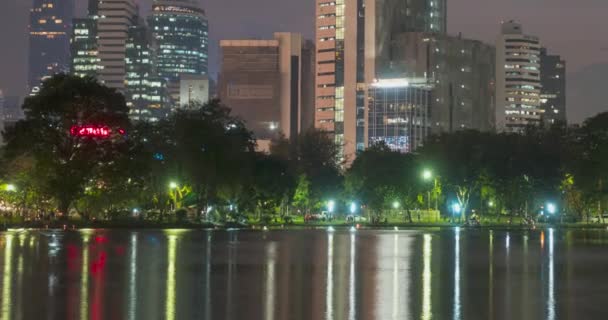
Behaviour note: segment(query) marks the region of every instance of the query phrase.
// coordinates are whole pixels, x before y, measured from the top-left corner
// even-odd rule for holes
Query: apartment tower
[[[540,95],[541,91],[541,78],[540,61],[541,47],[539,38],[524,34],[521,24],[514,21],[502,22],[501,31],[496,44],[496,126],[498,131],[522,133],[527,127],[540,124],[544,111],[541,107]]]

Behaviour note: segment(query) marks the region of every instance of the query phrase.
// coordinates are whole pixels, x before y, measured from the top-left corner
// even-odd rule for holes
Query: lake
[[[330,231],[325,229],[256,231],[154,230],[129,231],[117,230],[81,230],[77,231],[15,230],[0,233],[0,319],[343,319],[608,319],[608,269],[608,230],[548,229],[525,231],[447,228],[438,229]]]

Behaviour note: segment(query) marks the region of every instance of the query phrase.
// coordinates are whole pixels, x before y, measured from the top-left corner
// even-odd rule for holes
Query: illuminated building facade
[[[82,77],[88,76],[95,77],[97,74],[97,70],[99,65],[99,61],[97,45],[97,21],[92,17],[73,19],[73,28],[70,46],[71,50],[71,61],[70,72],[74,75]]]
[[[430,133],[430,110],[432,84],[426,78],[420,79],[381,79],[370,85],[368,91],[368,112],[367,131],[368,135],[366,147],[379,143],[385,143],[390,149],[404,153],[413,152],[424,143],[425,139]]]
[[[70,43],[71,58],[70,69],[71,74],[83,77],[87,76],[96,77],[99,66],[98,48],[97,41],[97,24],[99,0],[89,0],[88,7],[88,15],[84,18],[74,18],[72,24],[72,33]]]
[[[168,115],[170,109],[165,107],[169,105],[170,98],[166,89],[166,84],[164,79],[158,76],[156,68],[156,48],[151,34],[148,29],[143,24],[141,20],[139,24],[129,28],[125,51],[126,61],[126,95],[127,105],[130,109],[130,117],[134,120],[141,120],[154,122],[164,118]]]
[[[66,73],[69,71],[70,55],[70,34],[72,30],[72,21],[74,13],[74,4],[73,0],[34,0],[30,14],[29,33],[29,64],[28,89],[33,93],[37,92],[41,83],[44,79],[57,73]]]
[[[275,33],[273,40],[224,40],[220,41],[222,65],[220,77],[219,94],[222,101],[232,108],[233,113],[246,121],[248,126],[259,140],[269,140],[277,137],[281,134],[288,138],[293,137],[312,126],[312,102],[313,92],[311,82],[303,80],[312,79],[312,69],[304,69],[313,67],[312,58],[313,46],[311,42],[304,41],[302,35],[293,33]]]
[[[543,113],[540,100],[541,88],[540,52],[541,48],[539,37],[525,35],[520,24],[513,21],[502,22],[502,29],[497,41],[496,48],[496,125],[498,131],[515,132],[522,132],[526,127],[540,124]]]
[[[182,75],[180,81],[180,108],[188,107],[196,103],[201,104],[207,103],[209,100],[210,82],[208,76],[204,75]]]
[[[99,68],[97,71],[99,81],[109,87],[124,91],[126,80],[126,67],[125,63],[126,55],[126,44],[128,37],[129,28],[137,23],[138,8],[133,0],[104,0],[99,2],[98,7],[97,32],[97,40],[99,63]]]
[[[342,146],[342,157],[349,161],[353,161],[356,151],[365,148],[366,143],[365,134],[367,87],[377,79],[387,78],[384,72],[391,63],[390,45],[396,35],[406,32],[425,32],[443,34],[446,30],[447,5],[445,0],[415,0],[411,1],[393,0],[358,0],[354,1],[336,0],[316,0],[316,62],[315,127],[332,133],[337,144]]]
[[[557,123],[566,124],[567,120],[566,109],[566,61],[558,55],[552,55],[548,54],[546,48],[541,48],[541,84],[542,86],[540,100],[541,98],[541,107],[543,110],[543,121],[549,125]]]
[[[166,80],[169,91],[176,104],[179,105],[180,75],[184,74],[195,75],[206,75],[208,71],[208,23],[205,13],[198,0],[154,0],[152,7],[152,13],[148,21],[159,47],[158,59],[157,63],[160,76]]]

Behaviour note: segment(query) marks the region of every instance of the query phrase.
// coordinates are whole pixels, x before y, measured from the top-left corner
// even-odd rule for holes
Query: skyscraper
[[[28,89],[34,93],[38,90],[43,79],[57,73],[65,72],[69,72],[70,42],[70,35],[72,28],[72,21],[74,13],[74,4],[73,0],[34,0],[30,14],[29,33],[29,66]]]
[[[542,86],[540,98],[543,111],[543,121],[548,124],[561,123],[565,124],[567,122],[566,107],[566,61],[562,59],[559,55],[549,55],[546,48],[542,48],[540,57],[541,63],[541,84]]]
[[[397,35],[406,32],[425,32],[443,34],[446,30],[446,21],[447,9],[446,0],[415,0],[411,1],[393,0],[359,0],[355,1],[335,0],[316,0],[316,31],[317,51],[316,62],[317,66],[315,104],[315,127],[333,133],[336,143],[342,146],[342,156],[349,161],[354,160],[355,152],[364,148],[366,143],[366,113],[367,87],[377,79],[395,78],[386,74],[392,63],[390,52],[391,44]]]
[[[128,37],[129,28],[137,24],[138,8],[133,0],[104,0],[98,2],[97,37],[97,43],[99,67],[97,71],[99,81],[109,87],[121,90],[125,90],[126,74],[126,67],[125,63],[126,55],[126,44]]]
[[[497,40],[496,49],[497,54],[496,59],[496,125],[498,131],[517,132],[522,132],[526,127],[539,124],[543,113],[540,100],[541,88],[540,51],[541,47],[539,38],[524,34],[520,24],[514,21],[502,22],[501,32]]]
[[[311,127],[309,110],[312,109],[312,84],[303,80],[311,78],[311,71],[306,69],[312,67],[310,52],[312,52],[311,43],[303,41],[302,35],[293,33],[275,33],[273,40],[222,40],[220,44],[222,51],[222,65],[219,89],[220,99],[232,108],[234,114],[239,116],[246,121],[248,126],[254,133],[258,140],[270,140],[277,137],[281,134],[288,138],[295,137],[298,133]]]
[[[397,77],[429,78],[433,83],[429,112],[432,133],[452,132],[457,130],[472,129],[483,131],[495,131],[495,106],[495,48],[480,41],[467,39],[461,37],[439,34],[415,32],[408,32],[396,36],[391,45],[391,54],[392,62],[386,73],[393,74]]]
[[[127,40],[125,48],[126,84],[125,90],[126,94],[127,105],[130,109],[130,117],[134,120],[157,121],[166,117],[169,111],[166,107],[169,103],[169,97],[166,88],[166,81],[158,76],[156,65],[157,55],[157,48],[150,31],[145,25],[143,20],[139,20],[139,24],[129,27]]]
[[[180,74],[203,75],[208,74],[208,22],[204,11],[200,5],[199,0],[154,0],[152,7],[152,14],[149,18],[148,22],[158,43],[159,51],[157,64],[160,76],[166,80],[171,95],[175,102],[179,103]]]

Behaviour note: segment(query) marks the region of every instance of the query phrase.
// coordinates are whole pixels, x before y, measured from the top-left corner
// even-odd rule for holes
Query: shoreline
[[[349,230],[374,230],[385,231],[427,228],[443,228],[484,229],[530,230],[551,228],[566,229],[587,229],[608,230],[608,224],[588,223],[538,224],[534,227],[505,223],[489,223],[476,226],[468,226],[455,223],[389,223],[383,224],[330,222],[314,223],[270,224],[266,225],[257,223],[248,225],[238,224],[186,223],[135,222],[131,221],[93,222],[56,221],[51,223],[5,223],[0,226],[0,231],[22,230],[56,230],[71,231],[87,229],[100,230],[108,229],[113,230],[169,230],[174,229],[197,230],[207,230],[228,231],[232,230],[255,231],[299,230],[318,229]]]

